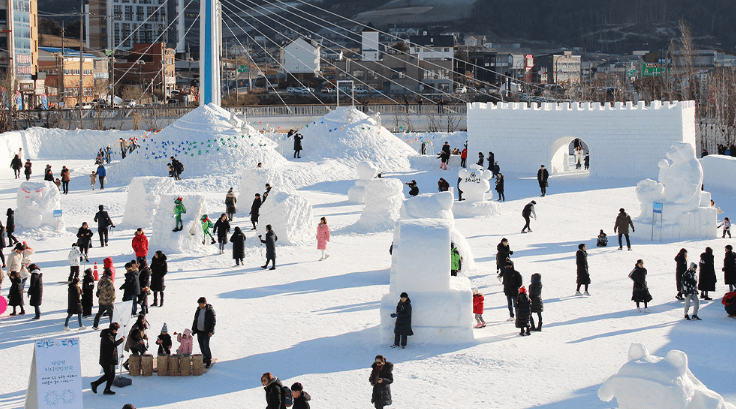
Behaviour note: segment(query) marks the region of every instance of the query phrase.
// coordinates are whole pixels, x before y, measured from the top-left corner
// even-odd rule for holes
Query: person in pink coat
[[[181,344],[177,350],[177,355],[191,355],[193,348],[193,337],[190,329],[185,329],[184,333],[177,334],[177,341]]]
[[[325,217],[321,217],[320,222],[317,228],[317,234],[316,236],[318,244],[317,247],[322,252],[322,256],[319,261],[322,261],[329,257],[326,251],[327,244],[330,240],[330,230]]]

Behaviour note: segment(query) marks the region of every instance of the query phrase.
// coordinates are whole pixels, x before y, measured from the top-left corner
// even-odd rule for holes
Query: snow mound
[[[602,384],[598,391],[598,397],[603,401],[610,402],[615,396],[620,409],[734,409],[736,406],[726,402],[719,394],[710,390],[695,377],[688,367],[688,357],[684,352],[677,350],[671,350],[664,358],[650,355],[646,347],[640,343],[632,343],[629,349],[628,357],[629,361],[621,367],[619,371]]]
[[[17,226],[28,228],[37,229],[44,225],[55,227],[57,221],[53,214],[54,210],[61,210],[61,195],[58,188],[53,182],[47,181],[35,182],[25,181],[17,188],[17,208],[15,211],[15,222]],[[59,220],[59,229],[63,231],[64,227],[63,220]]]
[[[302,128],[299,133],[304,136],[302,143],[302,157],[310,160],[335,159],[353,167],[359,162],[370,161],[382,171],[395,171],[408,170],[410,166],[408,158],[417,154],[412,148],[385,128],[380,125],[380,121],[377,117],[372,118],[352,107],[339,108]],[[292,140],[287,139],[281,141],[285,149],[290,149],[285,145],[293,144]]]
[[[151,253],[161,249],[164,253],[208,253],[212,251],[213,247],[202,244],[204,237],[199,220],[202,214],[206,214],[207,210],[205,202],[205,196],[197,194],[176,195],[172,194],[161,195],[159,204],[153,216],[152,231],[149,246]],[[182,216],[183,230],[176,232],[172,232],[175,227],[174,208],[174,200],[181,196],[186,212]]]
[[[348,190],[348,200],[354,203],[363,203],[366,185],[378,174],[378,169],[371,162],[359,162],[356,167],[356,175],[357,179],[355,185]]]
[[[181,176],[186,179],[215,177],[230,179],[240,174],[243,169],[255,167],[259,162],[270,167],[280,167],[288,162],[275,150],[276,144],[239,119],[235,118],[223,108],[210,104],[191,111],[161,131],[139,141],[139,148],[108,170],[108,179],[115,184],[127,184],[133,177],[154,175],[163,176],[168,175],[168,165],[172,155],[186,167]]]
[[[710,206],[711,194],[701,190],[703,179],[703,170],[700,163],[697,159],[692,145],[685,143],[675,143],[666,154],[667,160],[663,159],[659,163],[659,183],[649,178],[637,183],[636,191],[640,204],[641,213],[638,219],[642,223],[651,224],[652,218],[653,202],[663,203],[661,237],[665,239],[706,238],[717,238],[717,216],[716,209]],[[658,223],[655,223],[655,230],[659,229]]]
[[[174,188],[174,182],[173,178],[167,177],[150,177],[134,177],[128,187],[127,197],[122,225],[131,228],[150,228],[153,222],[153,217],[155,212],[158,208],[163,194],[170,193]]]
[[[267,224],[271,225],[274,232],[278,237],[277,244],[296,245],[302,245],[315,241],[316,228],[312,205],[307,199],[293,192],[287,192],[273,188],[260,209],[257,233],[265,237]]]
[[[490,201],[493,197],[492,191],[489,191],[491,186],[490,181],[492,177],[492,172],[485,170],[476,164],[469,165],[467,169],[461,168],[459,172],[460,181],[459,188],[463,193],[463,201],[455,202],[453,208],[453,212],[456,217],[487,217],[493,215],[500,215],[500,204]]]
[[[709,188],[711,191],[713,186],[720,188],[734,189],[734,181],[733,175],[736,175],[736,157],[720,155],[709,155],[699,160],[703,168],[704,178],[704,186]]]
[[[262,194],[266,191],[265,184],[269,183],[273,189],[277,189],[284,192],[291,192],[295,190],[293,186],[288,180],[284,180],[283,175],[284,169],[262,168],[256,168],[252,169],[247,169],[242,172],[241,180],[239,186],[239,192],[238,201],[248,213],[250,207],[248,207],[253,200],[256,193]]]
[[[391,178],[381,178],[370,180],[365,187],[365,197],[362,215],[357,222],[347,229],[361,233],[385,231],[393,229],[395,221],[399,219],[401,207],[404,201],[403,188],[403,184],[400,180]]]

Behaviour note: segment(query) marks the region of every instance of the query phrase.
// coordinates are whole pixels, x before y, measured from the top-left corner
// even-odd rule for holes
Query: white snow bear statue
[[[459,189],[462,193],[463,201],[456,202],[453,206],[453,212],[456,217],[485,217],[500,214],[500,207],[497,203],[490,201],[493,197],[490,181],[492,177],[492,172],[477,165],[469,165],[468,169],[462,168],[459,171]]]
[[[662,238],[667,239],[696,238],[714,238],[718,235],[716,226],[717,218],[716,209],[709,206],[711,197],[709,192],[702,191],[703,171],[691,144],[685,143],[675,143],[667,154],[667,160],[663,159],[659,163],[659,182],[649,179],[641,181],[637,184],[636,192],[640,203],[641,212],[638,221],[651,225],[653,202],[663,203],[662,220]],[[659,229],[659,223],[655,223],[655,229]]]
[[[684,352],[677,350],[671,350],[664,358],[650,355],[646,347],[640,343],[632,343],[629,348],[629,361],[621,367],[617,374],[612,376],[602,384],[598,391],[598,397],[603,401],[610,402],[615,396],[620,409],[735,409],[736,406],[726,402],[720,395],[710,390],[696,378],[688,368],[688,357]]]
[[[61,195],[58,188],[54,183],[49,181],[33,182],[26,181],[21,184],[17,190],[17,208],[15,214],[15,221],[16,225],[26,228],[38,228],[43,225],[56,226],[56,219],[53,215],[54,210],[61,210],[60,201]],[[59,219],[59,230],[64,228],[63,221]]]

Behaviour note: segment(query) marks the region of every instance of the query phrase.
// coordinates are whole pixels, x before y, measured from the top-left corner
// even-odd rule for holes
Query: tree
[[[62,36],[62,28],[58,22],[52,19],[43,17],[39,17],[38,28],[39,34],[45,34],[58,36]],[[77,33],[78,35],[78,28]]]
[[[67,37],[75,38],[79,38],[80,34],[80,22],[79,20],[75,20],[65,25],[64,30],[66,38]]]

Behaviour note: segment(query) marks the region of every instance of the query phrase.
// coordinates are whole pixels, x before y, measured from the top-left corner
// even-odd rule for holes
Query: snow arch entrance
[[[504,173],[535,174],[541,164],[550,169],[552,174],[562,172],[570,168],[562,158],[573,139],[579,138],[585,142],[591,153],[590,174],[597,177],[638,178],[655,177],[658,173],[657,162],[664,157],[674,142],[690,143],[695,149],[695,110],[693,101],[669,102],[654,101],[648,106],[641,102],[635,105],[631,102],[602,105],[598,103],[546,103],[529,105],[518,103],[504,103],[494,104],[478,103],[468,104],[468,152],[494,152],[495,158]]]
[[[566,136],[558,139],[552,143],[549,169],[552,174],[575,171],[574,152],[574,144],[576,140],[579,141],[583,150],[583,160],[586,153],[590,152],[588,144],[583,139],[569,136]],[[581,165],[584,165],[581,159]]]

